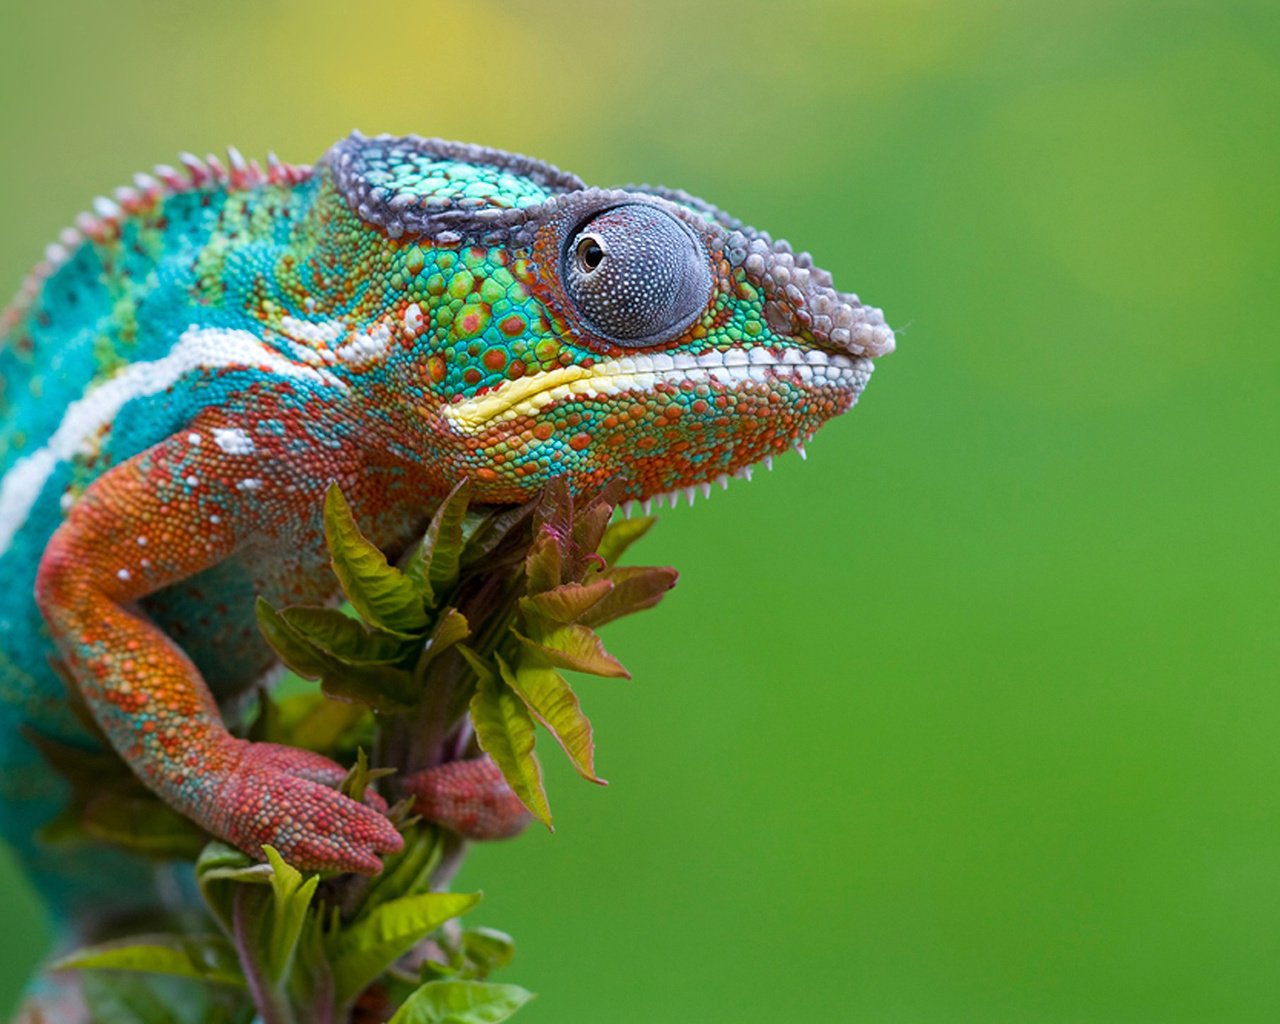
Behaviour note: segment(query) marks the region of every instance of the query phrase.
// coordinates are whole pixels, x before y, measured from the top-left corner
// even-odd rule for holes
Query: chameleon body
[[[280,606],[332,598],[320,518],[324,490],[336,480],[374,541],[394,556],[423,529],[423,509],[466,476],[478,501],[522,501],[559,474],[578,492],[621,479],[625,498],[642,501],[720,482],[805,441],[822,422],[852,406],[893,337],[880,312],[837,290],[811,260],[684,193],[644,187],[602,191],[536,160],[452,142],[355,135],[338,143],[313,167],[185,158],[98,202],[49,252],[0,323],[0,826],[56,909],[66,918],[152,892],[146,869],[104,850],[72,855],[42,848],[32,834],[65,800],[60,781],[37,758],[31,735],[91,746],[94,741],[70,710],[58,662],[114,748],[150,789],[208,830],[257,855],[268,842],[299,867],[374,872],[401,840],[376,805],[358,804],[333,789],[345,771],[315,754],[233,738],[219,711],[274,666],[253,620],[255,593]]]

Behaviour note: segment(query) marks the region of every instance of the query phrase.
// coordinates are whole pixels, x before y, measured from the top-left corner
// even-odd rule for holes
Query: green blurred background
[[[6,6],[0,35],[2,280],[9,289],[89,197],[178,152],[225,147],[309,162],[348,129],[436,134],[537,154],[603,185],[639,179],[682,186],[803,247],[900,326],[899,352],[882,362],[862,405],[768,475],[665,518],[637,556],[680,568],[682,583],[659,610],[613,628],[610,639],[635,681],[581,681],[610,788],[584,786],[553,751],[546,757],[559,830],[475,851],[460,883],[487,891],[472,920],[513,931],[521,952],[505,976],[541,993],[521,1022],[1227,1022],[1280,1020],[1280,653],[1277,506],[1280,195],[1280,30],[1275,3],[907,3],[435,4],[61,2]],[[46,936],[36,904],[5,858],[0,865],[0,1010],[12,1003]]]

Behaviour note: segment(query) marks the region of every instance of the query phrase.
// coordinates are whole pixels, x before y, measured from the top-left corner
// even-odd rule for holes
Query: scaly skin
[[[471,759],[452,761],[431,769],[411,774],[401,781],[405,792],[415,797],[415,810],[425,818],[472,840],[497,840],[517,836],[533,818],[513,791],[507,786],[499,768],[487,755]]]
[[[482,502],[522,501],[559,474],[578,492],[621,478],[627,498],[642,500],[719,481],[806,440],[822,422],[851,407],[893,337],[879,312],[836,290],[812,262],[686,194],[642,187],[603,192],[536,160],[446,142],[351,136],[313,168],[186,159],[97,204],[49,253],[0,324],[0,570],[9,585],[0,600],[0,774],[11,778],[32,758],[19,727],[85,744],[46,661],[56,649],[113,746],[150,788],[205,828],[256,855],[269,842],[300,867],[374,872],[402,840],[376,807],[357,804],[334,791],[343,769],[318,756],[233,738],[218,711],[274,663],[253,625],[252,594],[282,605],[332,598],[318,514],[326,487],[337,480],[369,535],[394,556],[422,529],[421,510],[465,476]],[[25,784],[8,782],[6,832],[33,863],[29,837],[53,791],[21,807]],[[505,804],[466,771],[416,784],[456,822],[469,817],[454,798],[479,784],[491,809]],[[486,812],[482,830],[497,835],[509,826]]]

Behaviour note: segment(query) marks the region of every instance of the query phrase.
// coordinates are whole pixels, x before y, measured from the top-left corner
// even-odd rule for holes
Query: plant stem
[[[254,886],[240,885],[235,893],[233,905],[233,930],[236,948],[243,972],[262,1024],[296,1024],[296,1018],[287,1000],[275,985],[270,982],[255,955],[253,938],[251,931],[254,921],[254,910],[247,902],[253,892]]]
[[[467,842],[455,833],[441,832],[443,851],[439,862],[431,874],[430,887],[432,891],[442,891],[446,889],[462,865],[467,847]]]

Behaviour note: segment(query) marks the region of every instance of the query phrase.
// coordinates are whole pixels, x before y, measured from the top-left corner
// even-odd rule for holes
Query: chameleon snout
[[[795,253],[784,240],[772,241],[767,234],[750,235],[737,229],[727,237],[726,252],[732,266],[742,266],[748,277],[765,293],[764,314],[769,327],[777,334],[790,336],[825,351],[855,357],[875,358],[891,353],[895,346],[894,331],[887,325],[882,309],[862,304],[856,293],[836,291],[830,273],[816,266],[808,252]]]

